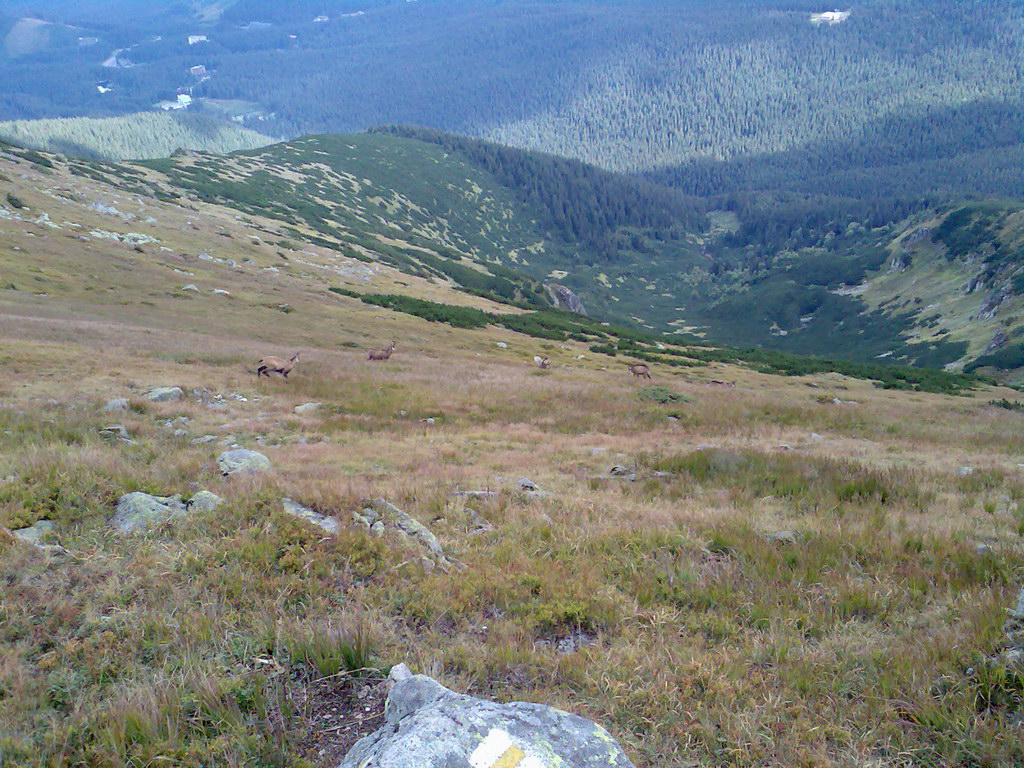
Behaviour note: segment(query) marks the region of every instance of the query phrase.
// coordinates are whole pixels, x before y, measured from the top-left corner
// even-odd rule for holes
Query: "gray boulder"
[[[182,514],[187,510],[179,494],[168,497],[159,497],[140,492],[133,492],[121,496],[117,504],[115,513],[110,522],[118,533],[127,534],[143,530]]]
[[[494,768],[498,766],[588,768],[632,768],[632,764],[619,746],[601,726],[583,718],[545,705],[517,702],[504,705],[453,692],[427,676],[411,674],[403,663],[391,671],[394,683],[386,704],[386,722],[379,730],[356,743],[338,768]]]
[[[223,498],[211,492],[205,490],[201,490],[192,496],[187,503],[187,507],[189,511],[195,511],[204,512],[213,511],[224,502]]]
[[[263,454],[245,449],[234,449],[222,453],[217,460],[218,467],[224,476],[241,473],[250,474],[261,472],[270,469],[270,460]]]
[[[146,399],[153,402],[162,402],[179,401],[184,398],[183,390],[179,387],[160,387],[149,390],[142,396]]]
[[[300,414],[305,414],[314,412],[318,410],[322,407],[322,404],[318,402],[311,402],[299,405],[294,408],[294,412]]]
[[[102,410],[106,412],[123,412],[129,410],[129,400],[126,398],[117,398],[109,401],[103,406]]]

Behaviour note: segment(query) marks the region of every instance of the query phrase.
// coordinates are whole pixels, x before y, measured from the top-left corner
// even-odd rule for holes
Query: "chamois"
[[[647,365],[641,364],[633,364],[627,363],[628,371],[635,377],[651,379],[650,371]]]
[[[373,361],[385,361],[389,359],[396,347],[396,343],[392,341],[389,346],[383,349],[375,349],[369,350],[367,359]]]
[[[549,358],[546,357],[534,356],[534,361],[540,369],[550,369],[551,365]]]
[[[270,372],[277,372],[287,379],[288,375],[298,361],[300,356],[297,351],[291,358],[286,361],[280,358],[273,356],[266,357],[259,360],[259,366],[257,370],[257,378],[265,374],[270,379]]]

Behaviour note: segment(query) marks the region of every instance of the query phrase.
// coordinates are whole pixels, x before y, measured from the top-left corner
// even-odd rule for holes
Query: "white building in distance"
[[[833,25],[841,23],[847,20],[851,15],[851,11],[846,11],[835,10],[818,13],[812,13],[810,17],[810,22],[815,25],[826,24]]]

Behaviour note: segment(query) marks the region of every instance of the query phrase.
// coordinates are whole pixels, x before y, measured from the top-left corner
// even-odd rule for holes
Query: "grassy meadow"
[[[728,365],[652,369],[653,382],[630,378],[620,360],[592,353],[584,343],[543,341],[496,328],[458,330],[326,292],[325,285],[355,284],[480,307],[487,301],[379,265],[358,279],[323,249],[268,246],[270,224],[195,202],[191,209],[127,196],[113,204],[140,217],[127,226],[89,208],[101,186],[0,164],[24,208],[0,227],[0,412],[0,526],[10,530],[51,519],[64,554],[46,553],[0,532],[0,754],[9,766],[335,766],[354,739],[378,726],[387,668],[402,661],[455,689],[490,698],[544,702],[596,719],[621,742],[637,766],[941,767],[1024,765],[1021,731],[1024,677],[982,663],[1003,644],[1002,626],[1024,579],[1024,413],[988,404],[993,399],[1021,400],[1013,390],[982,388],[964,397],[887,390],[834,374],[782,378]],[[190,494],[202,488],[225,497],[219,510],[191,513],[142,535],[120,537],[106,524],[121,493]],[[416,550],[348,525],[352,513],[382,496],[428,526],[463,569],[425,569]],[[273,469],[255,477],[220,477],[214,460],[227,443],[265,452]],[[333,536],[281,512],[284,496],[338,519],[343,529]],[[255,379],[257,358],[303,353],[290,378]],[[138,248],[90,232],[126,227],[159,239]],[[182,402],[151,403],[140,396],[152,386],[184,387]],[[399,348],[387,363],[367,363],[365,350],[395,339]],[[654,384],[686,397],[666,404],[638,395]],[[118,422],[134,442],[109,442],[98,431]],[[107,414],[101,407],[117,396],[130,398],[129,411]],[[518,478],[531,479],[545,494],[521,493]],[[551,357],[550,372],[534,367],[534,354]],[[494,490],[487,498],[455,494],[464,490]],[[309,414],[293,410],[307,401],[323,405]],[[43,210],[58,229],[35,221]],[[198,259],[204,248],[225,262]]]

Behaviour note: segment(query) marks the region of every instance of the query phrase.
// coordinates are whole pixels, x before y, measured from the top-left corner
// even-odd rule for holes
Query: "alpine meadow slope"
[[[727,211],[728,200],[686,197],[669,188],[562,159],[434,132],[394,129],[381,133],[311,137],[230,155],[196,153],[129,166],[109,174],[72,160],[71,165],[132,190],[176,199],[183,195],[280,220],[291,239],[320,241],[354,258],[376,257],[398,268],[459,283],[462,289],[536,309],[551,304],[546,286],[571,288],[592,316],[635,325],[652,333],[676,333],[681,339],[861,361],[963,367],[989,353],[1021,344],[1021,205],[1013,200],[911,205],[892,223],[860,221],[856,209],[834,220],[834,210],[811,204],[800,228],[767,218],[775,203]],[[1019,380],[1019,367],[1005,361],[984,371],[1011,383]]]
[[[337,768],[355,740],[383,723],[387,671],[402,661],[453,689],[490,700],[543,702],[600,722],[637,766],[1003,766],[1024,763],[1019,727],[1024,695],[1019,643],[1003,628],[1022,587],[1024,403],[1018,391],[939,371],[816,361],[672,340],[548,309],[538,280],[489,260],[520,240],[545,236],[543,209],[521,218],[526,203],[464,158],[449,158],[439,145],[383,136],[317,138],[228,156],[196,154],[142,164],[92,162],[6,145],[0,147],[0,589],[0,751],[11,766],[241,765]],[[1002,234],[1016,213],[974,207],[919,222],[930,234],[905,243],[911,270],[964,248],[987,255],[993,281],[1001,279]],[[140,533],[122,534],[118,512],[147,497],[165,519]],[[254,474],[225,474],[223,453],[238,448],[266,456]],[[258,359],[301,354],[288,378],[256,379]],[[441,555],[381,519],[381,510],[432,536]],[[388,361],[367,361],[367,349],[398,343]],[[649,365],[653,380],[630,377],[625,361]]]

